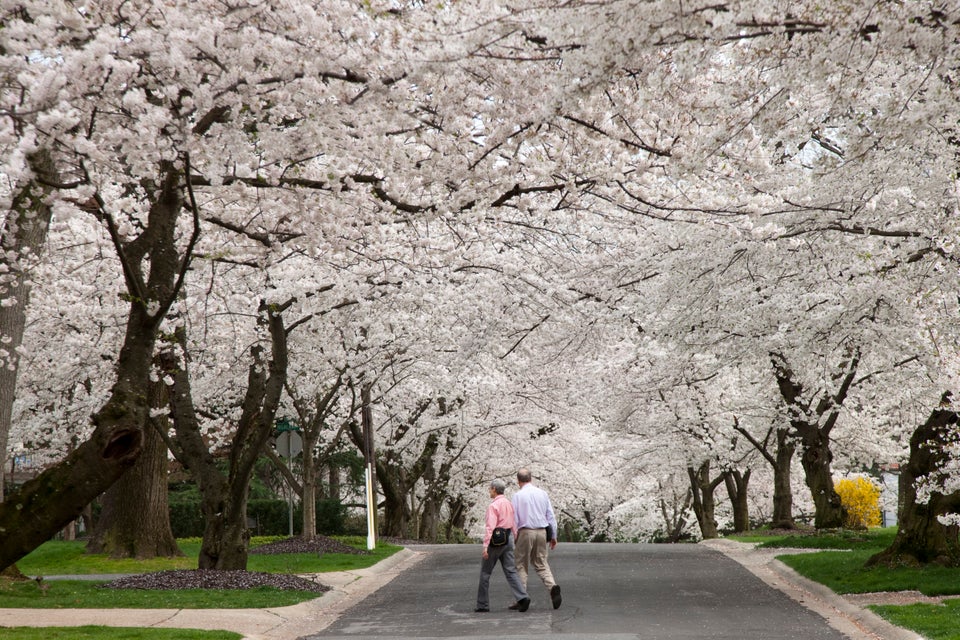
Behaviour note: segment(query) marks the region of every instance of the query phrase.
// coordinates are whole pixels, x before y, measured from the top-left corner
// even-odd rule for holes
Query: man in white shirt
[[[527,585],[528,569],[531,564],[550,594],[551,601],[554,609],[560,608],[562,600],[560,590],[547,563],[548,549],[554,549],[557,544],[557,521],[548,494],[543,490],[533,485],[530,470],[523,468],[517,472],[517,478],[520,488],[512,498],[518,532],[515,551],[517,568],[520,578],[525,590]]]

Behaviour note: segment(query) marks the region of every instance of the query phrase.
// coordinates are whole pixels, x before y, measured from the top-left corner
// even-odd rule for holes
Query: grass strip
[[[3,640],[240,640],[243,636],[235,632],[185,629],[133,628],[98,626],[89,625],[74,627],[17,627],[3,628]]]
[[[314,592],[282,590],[271,587],[226,590],[210,589],[159,590],[153,589],[105,589],[97,587],[104,582],[88,580],[54,580],[47,583],[45,592],[41,592],[34,581],[20,582],[3,581],[0,585],[0,608],[39,609],[85,608],[106,609],[140,608],[145,609],[214,609],[267,608],[288,606],[323,596]]]
[[[896,534],[896,526],[859,531],[843,530],[813,531],[793,533],[767,533],[763,531],[750,532],[729,537],[737,541],[757,544],[757,548],[793,548],[816,549],[871,549],[877,551],[890,546]]]
[[[876,605],[868,607],[873,611],[893,624],[900,627],[912,630],[928,640],[960,640],[960,600],[953,599],[944,601],[944,605],[916,604],[902,606],[884,605]]]

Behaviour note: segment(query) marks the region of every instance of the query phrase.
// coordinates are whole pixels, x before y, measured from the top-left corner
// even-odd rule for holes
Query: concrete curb
[[[0,609],[0,627],[28,626],[35,627],[66,626],[86,626],[183,628],[232,631],[243,635],[245,640],[292,640],[321,631],[334,622],[344,611],[389,582],[395,577],[421,560],[424,555],[405,548],[369,568],[354,571],[308,574],[334,589],[316,599],[285,607],[263,609]]]
[[[741,564],[762,580],[826,619],[828,624],[853,640],[923,640],[923,637],[911,631],[895,626],[869,610],[850,602],[823,585],[807,579],[780,561],[774,556],[803,552],[812,552],[817,550],[755,549],[756,545],[724,539],[705,540],[700,543],[716,550]]]

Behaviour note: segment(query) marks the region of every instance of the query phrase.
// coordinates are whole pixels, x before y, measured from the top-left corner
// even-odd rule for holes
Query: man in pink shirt
[[[515,565],[514,548],[517,531],[515,522],[513,505],[504,496],[505,484],[502,480],[494,479],[489,486],[489,494],[492,501],[486,511],[481,572],[475,612],[489,612],[489,581],[494,568],[499,560],[507,581],[516,600],[515,609],[526,612],[531,602],[522,584]],[[508,530],[506,543],[501,545],[492,545],[491,540],[495,528],[502,528]]]

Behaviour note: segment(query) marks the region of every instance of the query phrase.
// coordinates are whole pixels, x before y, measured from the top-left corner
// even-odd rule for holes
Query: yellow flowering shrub
[[[835,482],[835,488],[846,510],[845,528],[860,529],[881,526],[881,513],[880,502],[881,488],[875,483],[864,477],[841,479]]]

